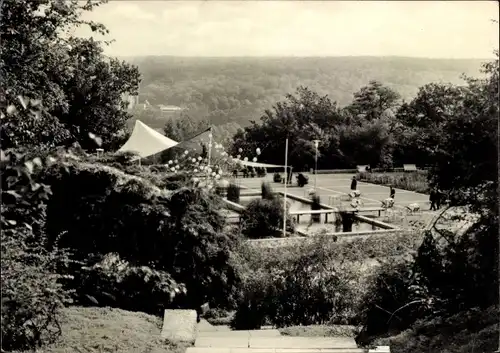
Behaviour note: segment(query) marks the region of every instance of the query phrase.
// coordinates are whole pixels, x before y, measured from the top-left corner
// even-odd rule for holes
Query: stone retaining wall
[[[247,240],[247,244],[260,248],[270,248],[289,247],[303,244],[312,243],[318,238],[314,236],[304,237],[297,237],[278,238],[256,239],[251,239]],[[390,230],[369,231],[365,231],[344,233],[342,232],[326,234],[323,236],[326,242],[329,238],[333,242],[338,241],[342,241],[342,238],[348,240],[355,240],[356,237],[365,236],[388,236],[400,234],[403,230],[399,229],[388,229]]]

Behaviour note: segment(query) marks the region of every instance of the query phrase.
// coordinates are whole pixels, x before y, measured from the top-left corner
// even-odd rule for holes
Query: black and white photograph
[[[135,0],[0,0],[1,353],[500,353],[499,110],[499,2],[492,1]]]

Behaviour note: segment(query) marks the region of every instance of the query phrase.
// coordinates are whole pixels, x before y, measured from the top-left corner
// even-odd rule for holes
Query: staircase
[[[279,331],[274,329],[253,330],[245,331],[208,331],[200,328],[195,342],[194,347],[187,348],[186,353],[321,353],[365,353],[370,352],[385,353],[389,353],[389,347],[379,347],[374,350],[367,350],[358,348],[353,338],[345,337],[301,337],[281,336]]]
[[[164,321],[161,336],[172,341],[194,342],[194,346],[187,348],[186,353],[390,353],[389,347],[385,346],[370,350],[358,348],[353,338],[347,337],[302,337],[282,336],[278,330],[272,329],[231,331],[228,326],[214,326],[203,319],[197,325],[196,320],[196,312],[192,310],[165,310]]]

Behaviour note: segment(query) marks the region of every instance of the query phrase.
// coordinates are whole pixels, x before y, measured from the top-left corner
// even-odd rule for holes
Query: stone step
[[[161,333],[161,337],[172,341],[189,342],[195,342],[197,331],[197,314],[195,310],[185,310],[173,309],[171,310],[165,310],[164,315],[163,325]]]
[[[237,337],[248,337],[246,338],[255,337],[281,337],[279,330],[273,329],[269,329],[267,330],[249,330],[227,331],[199,331],[197,337],[212,337],[216,338]]]
[[[374,349],[367,350],[359,348],[341,348],[335,349],[313,348],[231,348],[209,347],[189,347],[186,351],[186,353],[390,353],[389,346],[382,346]]]
[[[209,347],[189,347],[186,351],[186,353],[367,353],[368,351],[358,348],[343,348],[335,349],[309,348],[231,348]]]
[[[283,336],[271,337],[235,336],[231,337],[211,336],[197,337],[194,347],[239,348],[271,348],[275,349],[280,348],[311,348],[324,349],[358,348],[353,338],[343,337],[297,337]]]

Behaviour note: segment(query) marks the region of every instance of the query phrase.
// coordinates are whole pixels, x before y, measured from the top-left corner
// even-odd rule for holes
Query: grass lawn
[[[93,353],[102,352],[137,353],[184,353],[187,345],[183,344],[176,345],[168,342],[160,336],[162,322],[161,318],[137,312],[131,312],[113,308],[95,308],[71,307],[64,310],[64,315],[61,325],[63,331],[59,341],[41,350],[40,353]]]

